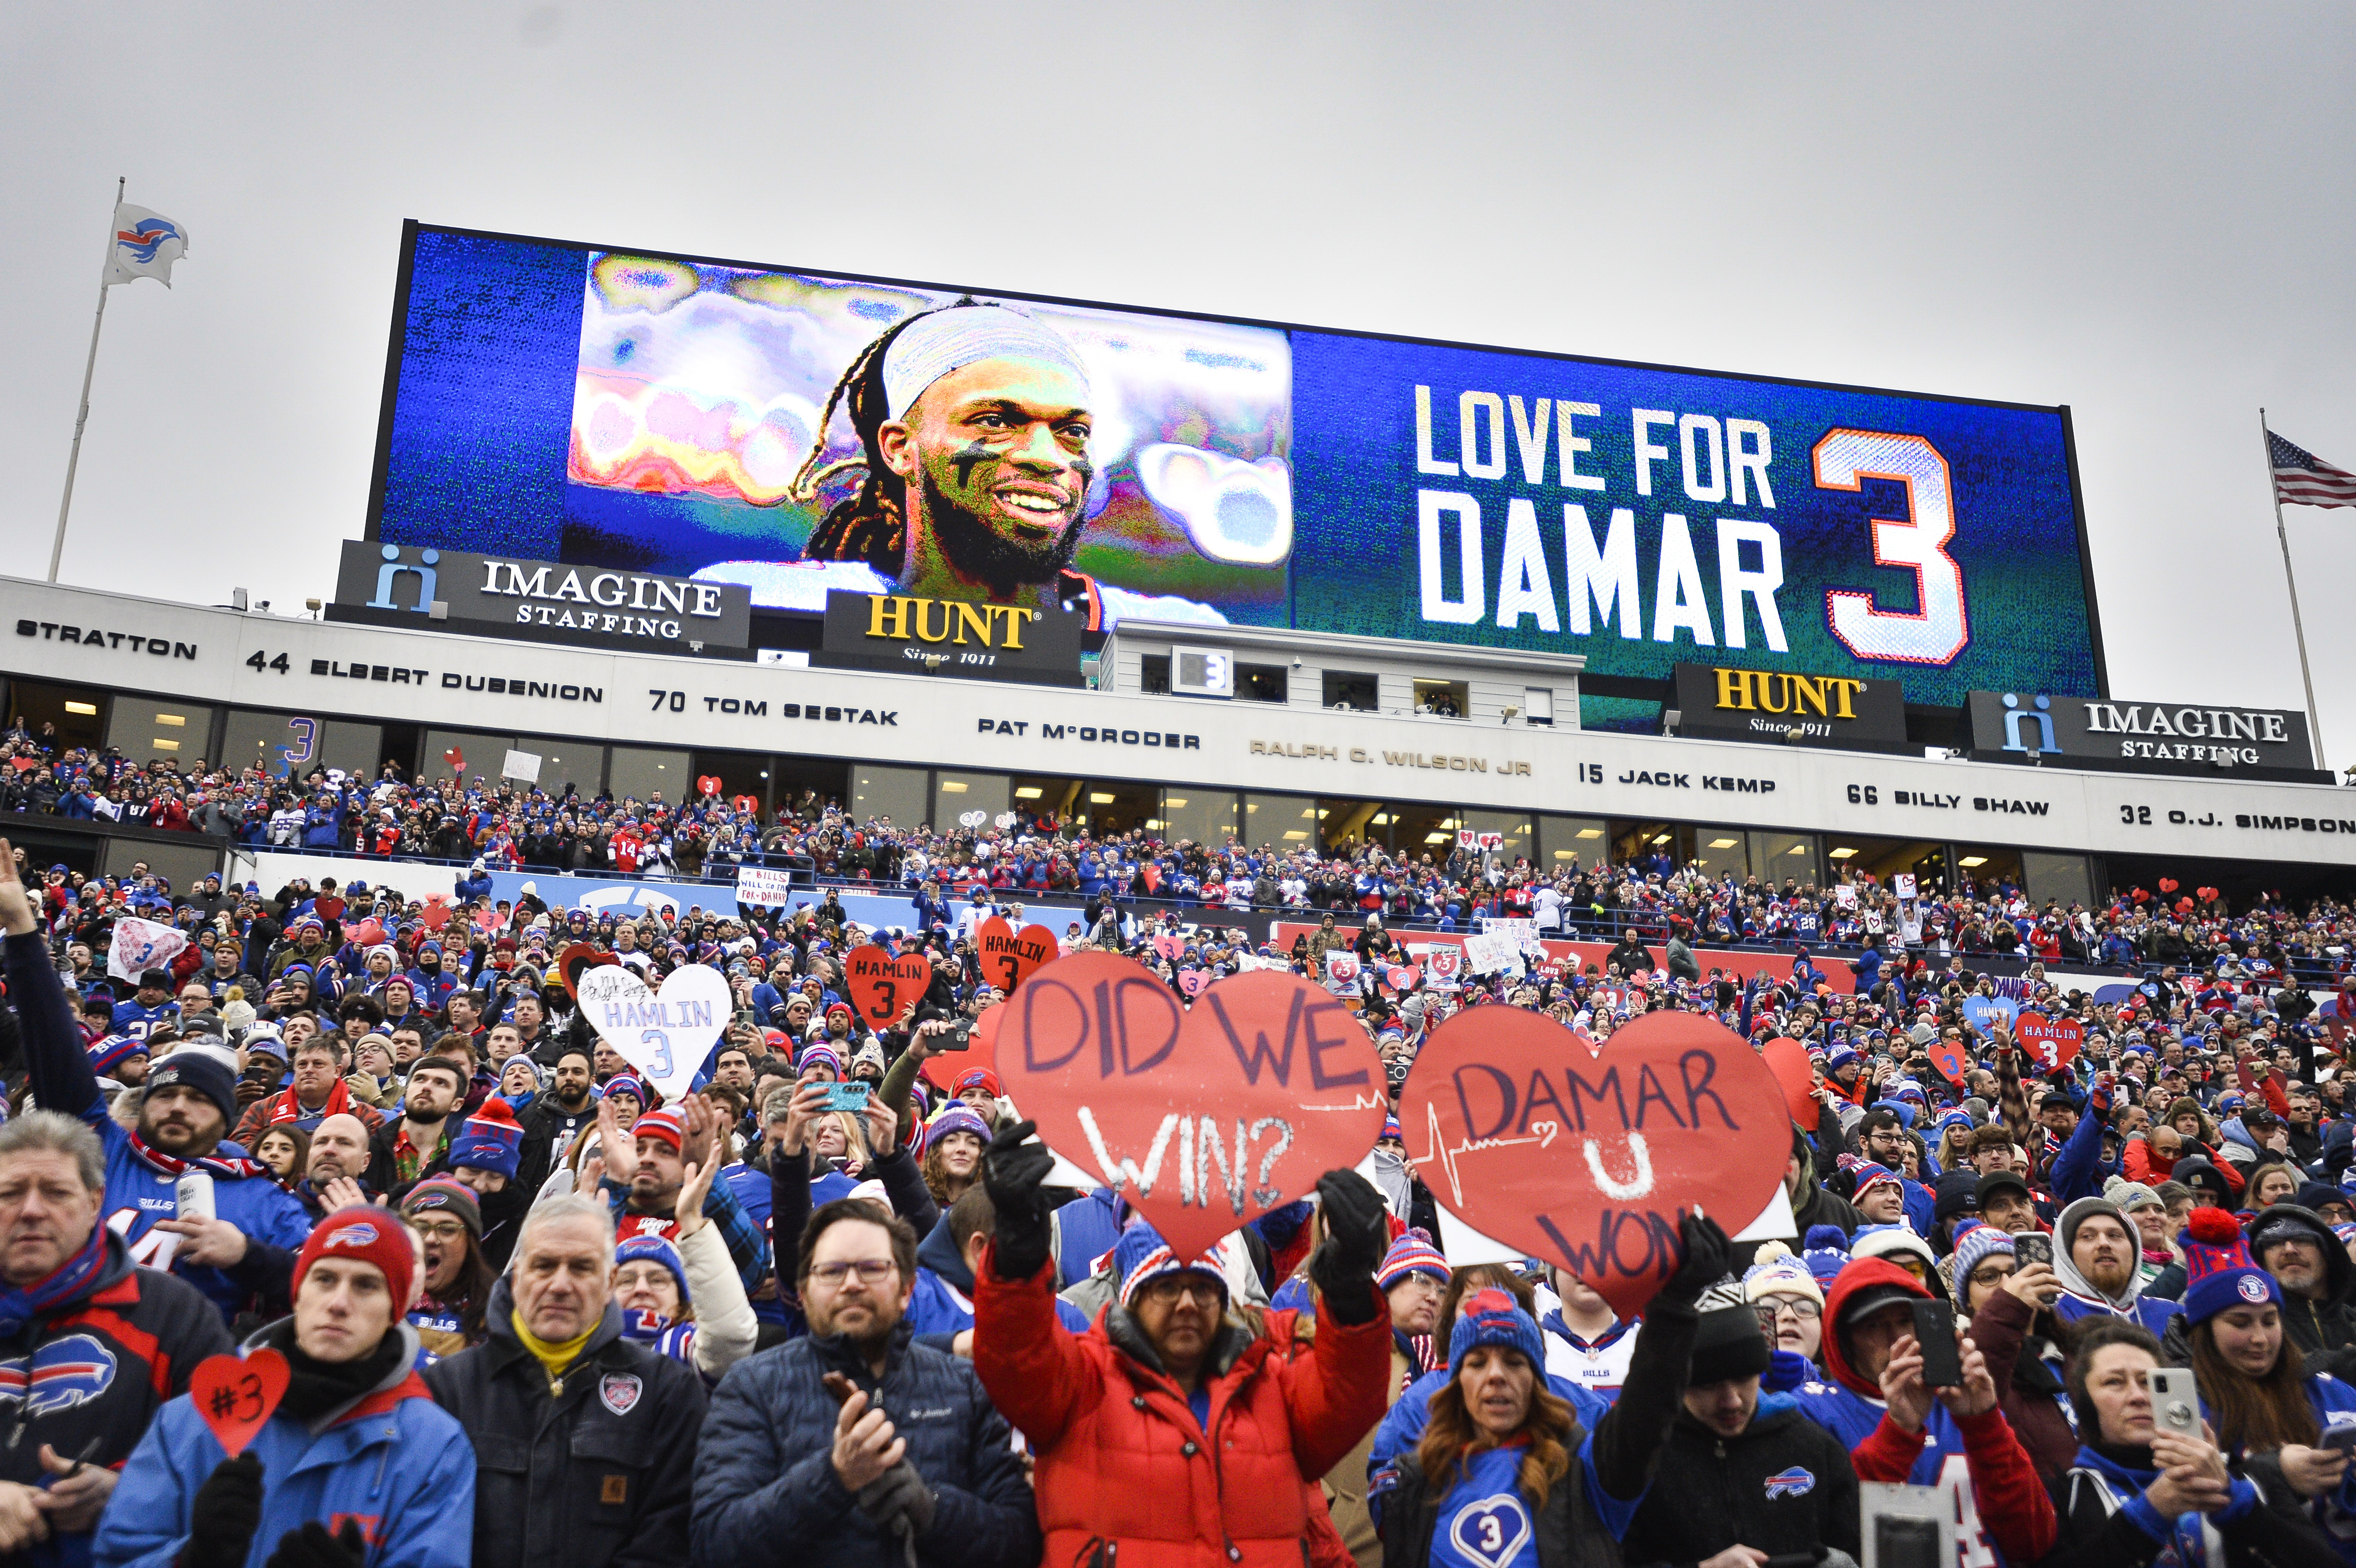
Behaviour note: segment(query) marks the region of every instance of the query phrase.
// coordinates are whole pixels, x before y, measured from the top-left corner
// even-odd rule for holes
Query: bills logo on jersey
[[[613,1373],[604,1376],[599,1386],[600,1400],[609,1411],[617,1416],[626,1414],[639,1401],[644,1388],[638,1375],[628,1373]]]
[[[116,1356],[91,1334],[74,1334],[43,1344],[28,1358],[0,1362],[0,1407],[21,1403],[27,1416],[48,1414],[97,1400],[112,1383],[117,1369]]]
[[[1765,1477],[1765,1496],[1769,1500],[1805,1496],[1813,1490],[1815,1484],[1814,1475],[1804,1467],[1793,1467]]]

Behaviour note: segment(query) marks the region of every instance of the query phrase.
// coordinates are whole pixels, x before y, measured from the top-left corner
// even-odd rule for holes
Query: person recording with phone
[[[211,1298],[226,1323],[259,1304],[265,1312],[284,1311],[295,1257],[312,1230],[301,1202],[278,1184],[272,1171],[224,1139],[237,1115],[234,1065],[225,1051],[184,1044],[150,1069],[136,1125],[126,1128],[113,1120],[39,929],[35,904],[18,878],[5,839],[0,839],[0,918],[9,1002],[17,1015],[28,1082],[38,1105],[81,1120],[96,1133],[105,1149],[105,1196],[100,1221],[127,1242],[134,1264],[173,1271]],[[193,1203],[180,1202],[183,1177],[203,1179],[189,1182]]]
[[[2090,1321],[2079,1332],[2067,1382],[2081,1442],[2066,1472],[2050,1483],[2058,1517],[2056,1544],[2038,1568],[2144,1568],[2168,1552],[2176,1568],[2339,1568],[2341,1560],[2299,1509],[2297,1498],[2279,1482],[2262,1487],[2233,1471],[2195,1407],[2184,1413],[2190,1420],[2162,1421],[2152,1382],[2160,1367],[2160,1346],[2148,1331],[2126,1319]]]
[[[1985,1357],[2005,1415],[2049,1488],[2069,1469],[2079,1438],[2066,1410],[2067,1332],[2051,1309],[2059,1286],[2050,1263],[2051,1238],[2038,1232],[2015,1236],[1993,1226],[1968,1221],[1957,1233],[1953,1269],[1958,1300],[1970,1319],[1969,1337]]]

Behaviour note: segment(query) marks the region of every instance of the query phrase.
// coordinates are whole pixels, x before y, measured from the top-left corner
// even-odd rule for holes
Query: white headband
[[[1087,391],[1087,373],[1069,344],[1056,333],[1018,312],[996,304],[945,308],[916,317],[898,334],[885,353],[883,373],[889,419],[900,419],[923,391],[939,378],[968,366],[996,358],[1025,358],[1066,371]]]

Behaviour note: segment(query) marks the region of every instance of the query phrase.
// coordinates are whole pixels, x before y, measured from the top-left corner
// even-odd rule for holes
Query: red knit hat
[[[678,1107],[665,1107],[641,1115],[629,1130],[632,1138],[640,1139],[651,1137],[666,1143],[675,1151],[683,1148],[684,1119]]]
[[[293,1294],[299,1296],[305,1277],[313,1264],[325,1257],[335,1256],[370,1263],[382,1270],[396,1306],[396,1318],[406,1309],[416,1263],[416,1252],[404,1223],[390,1211],[368,1205],[354,1205],[333,1212],[314,1230],[298,1254],[292,1275]]]

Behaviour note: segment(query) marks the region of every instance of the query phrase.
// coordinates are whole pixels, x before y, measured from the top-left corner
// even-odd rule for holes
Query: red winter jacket
[[[1063,1328],[1054,1312],[1052,1264],[1026,1282],[998,1279],[988,1253],[976,1273],[974,1366],[992,1401],[1038,1455],[1034,1480],[1046,1564],[1088,1563],[1101,1546],[1117,1544],[1119,1568],[1302,1568],[1304,1538],[1312,1529],[1305,1495],[1386,1413],[1392,1336],[1387,1310],[1356,1326],[1339,1325],[1321,1304],[1312,1352],[1293,1360],[1273,1342],[1232,1327],[1223,1333],[1206,1371],[1210,1419],[1198,1424],[1179,1385],[1141,1359],[1152,1353],[1123,1310],[1108,1307],[1084,1337]]]

